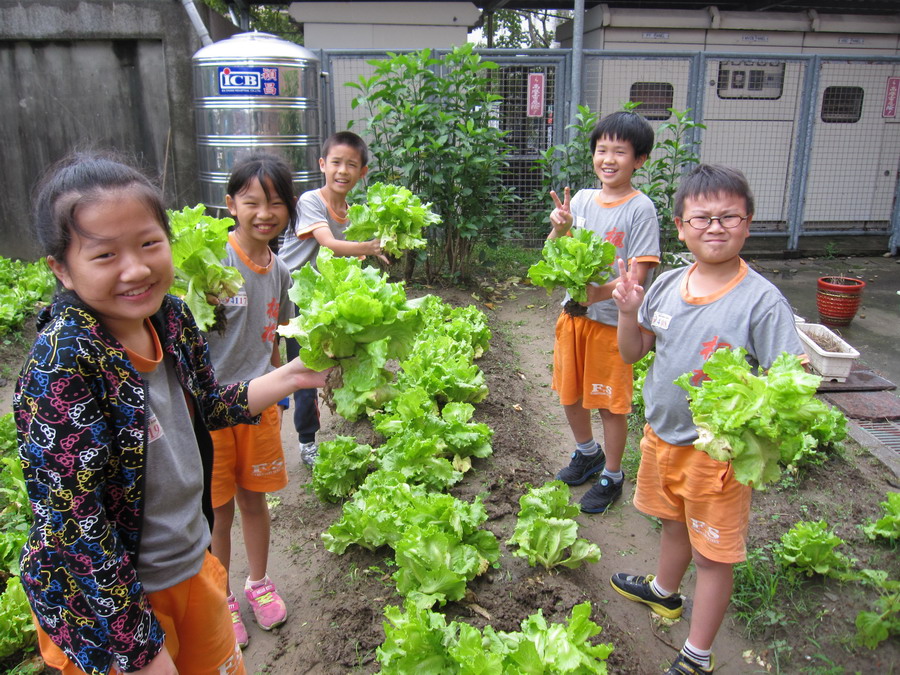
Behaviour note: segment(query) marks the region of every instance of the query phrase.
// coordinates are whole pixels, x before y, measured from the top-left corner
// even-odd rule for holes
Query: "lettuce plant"
[[[206,331],[216,328],[218,306],[210,303],[208,297],[214,297],[221,301],[235,295],[243,284],[243,277],[236,268],[221,264],[227,256],[226,248],[229,229],[235,224],[232,218],[216,218],[205,215],[205,206],[199,203],[195,208],[186,207],[180,211],[167,211],[172,233],[172,253],[176,276],[170,292],[183,298],[190,309],[199,328]]]
[[[328,248],[322,248],[317,259],[317,270],[308,264],[293,273],[294,283],[290,291],[290,298],[297,306],[297,315],[287,325],[279,327],[278,332],[285,337],[296,338],[300,344],[300,356],[305,365],[317,371],[341,364],[342,383],[332,394],[337,413],[353,422],[368,409],[377,409],[397,393],[393,386],[394,373],[385,368],[388,360],[405,358],[414,342],[423,322],[417,307],[423,299],[408,301],[402,283],[388,283],[386,275],[371,267],[363,267],[358,259],[334,256]]]
[[[417,342],[413,351],[406,360],[400,362],[401,371],[398,377],[398,384],[401,388],[420,387],[438,403],[455,402],[478,403],[488,395],[488,389],[484,381],[484,375],[480,368],[473,363],[474,352],[467,344],[458,342],[448,335],[442,335],[430,340]]]
[[[892,542],[900,540],[900,492],[892,492],[887,494],[887,498],[885,502],[880,502],[884,515],[877,520],[864,526],[863,529],[868,538],[873,540],[880,538],[885,539]]]
[[[56,286],[56,279],[43,258],[30,264],[0,256],[0,335],[4,335],[20,328],[27,317],[35,313],[36,308],[50,301]]]
[[[348,209],[350,224],[344,234],[348,240],[365,241],[375,238],[379,239],[382,249],[387,253],[396,257],[409,250],[424,248],[427,242],[423,235],[424,228],[441,222],[441,218],[431,210],[431,203],[423,204],[420,198],[406,188],[401,186],[376,182],[367,188],[366,204],[355,204]]]
[[[419,339],[423,341],[432,341],[436,336],[447,335],[456,342],[468,345],[472,349],[473,359],[479,359],[488,349],[492,335],[488,323],[486,315],[473,304],[460,307],[453,307],[437,296],[428,296],[428,300],[421,307],[425,322],[422,333]]]
[[[832,532],[824,520],[818,521],[800,521],[781,537],[780,545],[776,550],[776,556],[783,566],[795,568],[809,576],[816,574],[827,576],[844,577],[852,565],[851,560],[834,549],[844,544],[843,540]]]
[[[601,556],[599,547],[585,539],[577,537],[578,525],[574,517],[580,513],[579,507],[571,504],[569,487],[561,481],[552,481],[540,486],[531,488],[519,499],[520,507],[514,533],[506,544],[515,546],[514,555],[526,557],[531,567],[539,564],[548,570],[559,565],[576,569],[584,562],[597,562]]]
[[[609,644],[593,644],[591,640],[601,632],[601,628],[590,619],[591,605],[587,602],[575,605],[565,623],[548,623],[540,610],[521,621],[521,630],[512,632],[496,631],[489,625],[482,631],[468,624],[454,621],[448,624],[443,615],[421,607],[407,600],[403,608],[392,606],[385,608],[384,643],[375,651],[384,675],[398,675],[416,672],[429,673],[458,673],[468,675],[479,673],[504,674],[527,673],[587,675],[608,673],[606,660],[614,648]]]
[[[321,501],[335,502],[347,497],[361,484],[370,469],[374,459],[373,449],[369,445],[359,444],[351,437],[338,435],[335,439],[320,444],[318,456],[313,469],[312,489]]]
[[[719,349],[704,363],[703,370],[706,378],[699,387],[691,385],[694,373],[684,373],[674,382],[690,394],[690,407],[699,436],[694,445],[718,461],[731,461],[737,481],[760,490],[780,478],[781,466],[794,467],[814,457],[817,446],[842,440],[846,435],[846,417],[839,411],[814,397],[821,378],[804,370],[797,356],[782,353],[765,374],[754,375],[743,348],[733,350]]]
[[[548,294],[558,287],[564,287],[574,302],[582,303],[587,301],[587,286],[591,283],[604,284],[612,274],[612,266],[616,257],[616,250],[613,244],[604,241],[590,230],[583,228],[572,228],[570,236],[563,236],[546,240],[542,253],[543,259],[530,267],[527,274],[533,284],[547,289]]]

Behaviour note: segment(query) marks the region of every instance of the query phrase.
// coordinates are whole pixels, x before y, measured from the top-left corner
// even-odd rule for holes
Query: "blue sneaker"
[[[587,481],[591,476],[603,470],[605,466],[605,455],[600,448],[597,453],[590,455],[585,455],[576,449],[571,456],[571,460],[568,466],[559,471],[556,476],[556,479],[572,486],[580,485]]]

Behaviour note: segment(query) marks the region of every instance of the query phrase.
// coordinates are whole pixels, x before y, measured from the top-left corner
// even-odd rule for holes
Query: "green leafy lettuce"
[[[425,320],[425,324],[418,340],[429,342],[437,336],[446,335],[456,342],[467,345],[472,350],[474,360],[482,357],[489,347],[492,334],[489,328],[486,315],[473,304],[460,307],[453,307],[437,296],[429,296],[421,307]]]
[[[516,546],[515,555],[527,558],[531,567],[539,564],[548,570],[558,565],[576,569],[584,562],[596,562],[602,557],[599,547],[585,539],[577,537],[578,525],[574,519],[580,512],[579,506],[570,504],[570,488],[562,481],[552,481],[540,486],[530,488],[519,500],[520,508],[514,532],[507,544]]]
[[[408,301],[403,283],[388,283],[387,276],[372,267],[365,267],[355,258],[335,257],[329,249],[323,247],[318,256],[316,270],[309,263],[293,273],[294,283],[290,291],[290,298],[297,306],[297,315],[286,325],[279,327],[278,332],[285,337],[296,338],[300,345],[300,356],[305,365],[314,370],[320,370],[341,364],[342,384],[333,394],[336,412],[352,422],[368,410],[377,409],[397,393],[393,385],[394,373],[385,367],[389,359],[402,359],[408,354],[423,323],[418,307],[422,299]]]
[[[698,388],[690,384],[695,373],[685,373],[674,382],[690,394],[690,407],[699,437],[694,445],[718,461],[731,461],[737,481],[760,490],[780,478],[783,466],[792,468],[815,458],[818,446],[842,440],[846,435],[846,417],[839,411],[814,397],[821,377],[805,372],[798,357],[785,353],[780,355],[765,374],[754,375],[743,348],[733,350],[719,349],[704,363],[703,372],[707,377]]]
[[[874,522],[865,525],[863,529],[868,538],[874,540],[878,538],[882,538],[892,542],[900,540],[900,492],[892,492],[887,494],[887,498],[885,502],[880,502],[884,515]]]
[[[781,537],[780,544],[776,549],[776,556],[783,566],[793,568],[809,576],[816,574],[827,576],[843,577],[853,565],[851,560],[834,549],[845,542],[828,528],[826,521],[819,521],[800,521]]]
[[[208,301],[208,295],[223,301],[237,293],[243,284],[243,278],[236,268],[221,264],[227,256],[226,246],[229,230],[235,223],[231,218],[215,218],[204,214],[205,206],[199,203],[195,208],[186,207],[180,211],[167,211],[172,233],[172,253],[175,270],[175,279],[170,292],[184,299],[201,330],[209,331],[216,323],[215,306]]]
[[[616,249],[612,243],[606,242],[586,228],[573,228],[570,236],[563,236],[546,240],[542,253],[543,259],[530,267],[527,274],[533,284],[547,289],[548,294],[558,287],[563,287],[575,302],[586,302],[587,298],[586,286],[591,283],[604,284],[612,274],[611,266],[616,259]]]
[[[451,402],[465,402],[476,403],[482,401],[488,394],[483,372],[473,361],[474,353],[468,343],[458,342],[448,335],[444,335],[417,342],[408,358],[400,362],[401,371],[398,376],[398,385],[402,388],[419,387],[427,392],[429,396],[439,403]]]
[[[19,329],[27,317],[35,313],[36,309],[50,301],[56,286],[56,279],[44,259],[29,263],[0,256],[0,336]]]
[[[427,242],[423,235],[424,228],[441,222],[441,218],[431,210],[431,204],[422,204],[420,198],[404,187],[376,182],[368,187],[366,204],[355,204],[348,209],[350,224],[344,233],[347,240],[364,241],[377,238],[383,250],[390,255],[399,256],[406,251],[425,247]]]
[[[321,501],[336,502],[349,496],[362,482],[369,471],[374,459],[373,449],[369,445],[359,444],[351,437],[338,435],[335,439],[320,444],[317,459],[313,468],[312,489]]]
[[[482,632],[469,624],[454,621],[448,624],[444,615],[416,605],[408,600],[403,608],[392,606],[385,608],[384,643],[375,651],[384,675],[406,675],[410,673],[456,673],[462,675],[516,675],[526,673],[550,675],[561,674],[584,675],[608,673],[606,660],[614,648],[609,644],[592,644],[592,640],[602,629],[590,619],[591,606],[588,601],[575,606],[565,623],[548,623],[540,610],[521,621],[521,631],[511,632],[497,631],[487,625]]]

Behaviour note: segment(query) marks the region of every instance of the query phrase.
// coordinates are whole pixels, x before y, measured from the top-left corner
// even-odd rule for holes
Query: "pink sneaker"
[[[245,594],[254,613],[258,625],[265,630],[270,630],[285,623],[287,616],[286,605],[277,592],[275,586],[267,576],[259,585],[252,587],[245,586]]]
[[[249,641],[249,636],[242,620],[238,601],[232,593],[227,599],[228,608],[231,615],[236,641],[241,650],[247,648]]]

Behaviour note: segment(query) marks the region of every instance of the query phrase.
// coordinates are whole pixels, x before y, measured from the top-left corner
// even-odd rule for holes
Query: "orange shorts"
[[[281,420],[277,404],[263,410],[258,425],[242,424],[211,432],[214,448],[214,459],[212,481],[212,505],[217,508],[224,505],[235,496],[237,486],[256,492],[273,492],[287,486],[288,478],[281,439]]]
[[[559,393],[561,405],[573,405],[580,401],[585,409],[605,409],[615,414],[630,414],[633,385],[633,367],[623,361],[618,351],[617,328],[582,317],[571,317],[563,311],[557,322],[554,349],[554,367],[551,387]]]
[[[752,488],[736,481],[731,463],[718,461],[693,446],[679,446],[667,444],[646,424],[640,444],[641,458],[633,502],[635,507],[646,514],[664,519],[683,522],[687,525],[692,547],[713,562],[736,563],[746,560],[746,540],[748,529]]]
[[[226,602],[226,573],[220,562],[207,551],[200,572],[171,588],[147,594],[155,616],[165,630],[165,645],[179,672],[201,675],[242,675],[246,673],[241,651],[236,642],[230,614]],[[40,628],[35,619],[40,650],[45,662],[65,675],[85,675]],[[118,674],[119,670],[113,666],[109,673]]]

